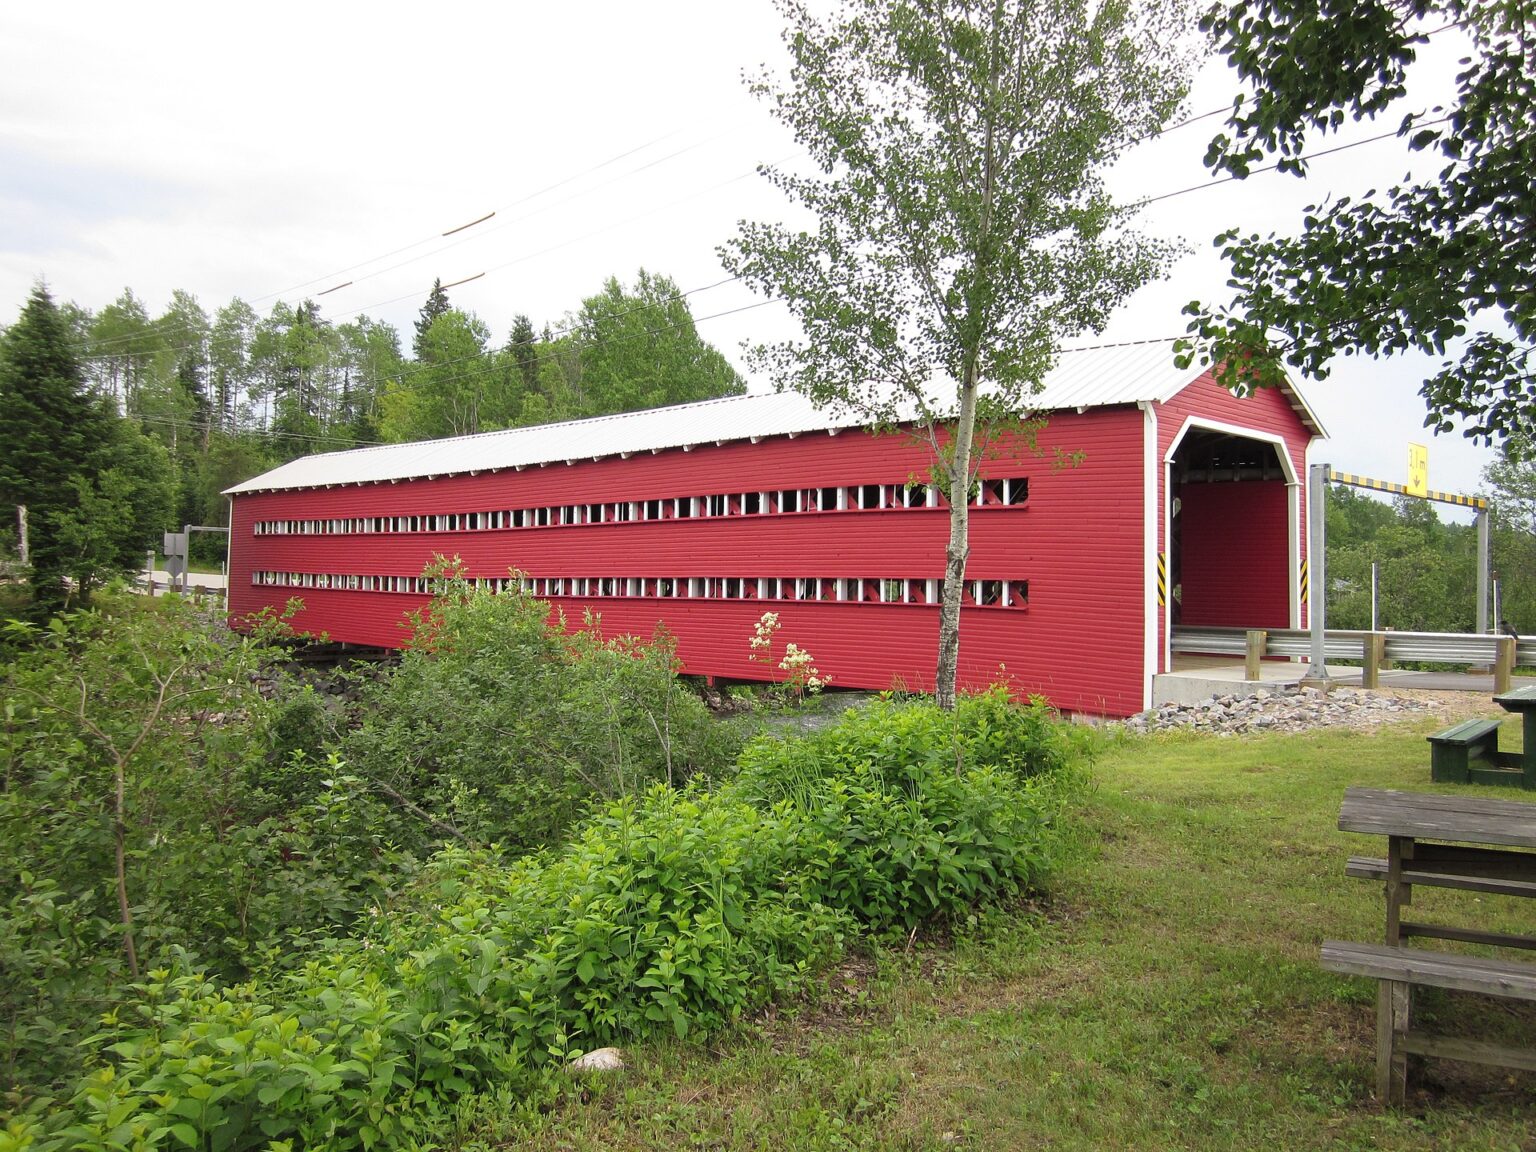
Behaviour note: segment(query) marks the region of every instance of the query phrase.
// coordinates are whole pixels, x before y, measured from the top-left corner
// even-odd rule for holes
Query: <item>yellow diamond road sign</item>
[[[1406,489],[1409,494],[1420,497],[1426,496],[1428,491],[1428,446],[1410,443],[1408,447],[1408,477]]]

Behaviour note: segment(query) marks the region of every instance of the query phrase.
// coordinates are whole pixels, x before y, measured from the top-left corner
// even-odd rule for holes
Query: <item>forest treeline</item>
[[[314,452],[483,432],[742,393],[746,384],[723,354],[699,337],[686,299],[669,277],[641,270],[631,285],[612,277],[575,312],[539,328],[526,314],[512,317],[503,335],[470,310],[459,309],[436,283],[410,332],[364,315],[331,320],[314,300],[274,302],[264,314],[239,297],[211,311],[190,292],[177,290],[159,313],[129,288],[99,312],[63,302],[57,308],[85,387],[165,450],[169,494],[157,494],[156,509],[169,499],[165,528],[186,523],[223,525],[228,513],[222,490],[278,464]],[[222,556],[221,541],[205,536],[196,541]]]
[[[1347,487],[1335,486],[1328,491],[1327,523],[1328,628],[1365,629],[1371,627],[1372,564],[1376,566],[1376,623],[1379,628],[1400,631],[1471,632],[1475,630],[1478,544],[1476,524],[1443,521],[1432,502],[1402,496],[1389,503]],[[1536,634],[1536,465],[1512,452],[1487,470],[1484,489],[1491,501],[1490,546],[1492,575],[1500,595],[1496,604],[1490,591],[1490,627],[1508,626],[1523,635]]]
[[[631,285],[612,277],[575,312],[538,329],[526,314],[512,317],[503,336],[435,284],[407,333],[365,315],[329,320],[315,301],[275,302],[264,315],[238,297],[210,313],[190,292],[178,291],[158,314],[130,289],[97,312],[36,292],[0,343],[0,503],[31,507],[34,569],[61,588],[88,589],[100,576],[136,567],[162,530],[188,523],[223,526],[229,513],[222,490],[290,459],[316,452],[525,426],[742,393],[745,382],[721,353],[699,337],[687,300],[670,278],[641,270]],[[1404,498],[1390,504],[1342,487],[1329,494],[1328,527],[1330,624],[1343,629],[1370,626],[1371,564],[1378,565],[1377,623],[1396,630],[1471,631],[1475,624],[1476,534],[1473,526],[1442,521],[1433,504]],[[1502,597],[1493,623],[1536,634],[1536,466],[1531,445],[1513,440],[1485,476],[1482,491],[1492,502],[1492,565]],[[19,529],[9,506],[0,527],[0,559],[17,552]],[[211,563],[223,558],[223,540],[215,534],[194,534],[193,543]]]

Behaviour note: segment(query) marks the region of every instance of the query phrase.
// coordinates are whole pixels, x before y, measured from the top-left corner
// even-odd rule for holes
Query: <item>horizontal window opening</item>
[[[932,578],[610,577],[520,577],[470,577],[476,587],[499,593],[513,587],[538,597],[677,598],[939,605],[944,581]],[[309,588],[332,591],[431,593],[432,580],[417,576],[390,576],[257,570],[251,574],[252,586]],[[983,608],[1025,608],[1029,600],[1029,581],[986,579],[967,581],[962,588],[962,605]]]
[[[252,535],[335,535],[432,532],[472,532],[540,527],[606,525],[633,521],[815,512],[871,511],[893,509],[940,508],[948,505],[936,487],[918,483],[803,488],[524,508],[479,510],[466,512],[321,519],[258,520],[252,527]],[[1029,499],[1028,477],[1004,477],[982,480],[973,485],[973,502],[981,506],[1023,506]]]

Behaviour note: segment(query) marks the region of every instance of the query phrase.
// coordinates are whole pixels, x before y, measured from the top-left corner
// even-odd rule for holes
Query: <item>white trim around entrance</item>
[[[1300,628],[1300,579],[1301,533],[1304,529],[1301,505],[1305,459],[1302,473],[1298,473],[1286,440],[1281,435],[1197,416],[1188,416],[1183,422],[1162,459],[1163,508],[1162,515],[1164,538],[1168,543],[1170,567],[1172,562],[1171,485],[1172,462],[1185,437],[1195,428],[1214,431],[1269,444],[1274,447],[1284,472],[1287,489],[1288,591],[1290,628]],[[1172,610],[1164,614],[1161,642],[1163,666],[1172,671],[1171,648]],[[1155,597],[1155,573],[1153,580]]]
[[[1142,401],[1144,448],[1143,473],[1144,511],[1144,560],[1143,710],[1150,709],[1153,703],[1154,678],[1160,669],[1160,661],[1166,646],[1166,637],[1160,637],[1159,610],[1157,589],[1158,523],[1164,494],[1159,485],[1161,470],[1157,462],[1158,424],[1155,404]]]
[[[1275,434],[1196,416],[1188,416],[1180,427],[1164,457],[1164,462],[1171,464],[1183,440],[1191,430],[1197,428],[1225,433],[1231,435],[1270,444],[1276,448],[1288,484],[1300,483],[1301,479],[1290,456],[1287,443],[1283,437]]]

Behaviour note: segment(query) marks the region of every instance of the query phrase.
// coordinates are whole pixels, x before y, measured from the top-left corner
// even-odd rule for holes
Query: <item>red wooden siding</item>
[[[438,514],[813,487],[903,483],[928,471],[927,450],[904,436],[847,431],[715,446],[481,474],[327,489],[243,494],[234,499],[230,605],[237,617],[297,595],[306,603],[297,626],[354,643],[393,645],[404,641],[403,617],[423,599],[410,594],[252,586],[252,573],[264,572],[415,576],[434,554],[460,555],[472,576],[501,577],[514,567],[535,577],[675,577],[935,579],[942,575],[948,515],[945,508],[858,510],[455,532],[339,535],[254,535],[256,521]],[[1029,581],[1027,608],[975,607],[962,611],[961,683],[977,689],[1004,675],[1019,693],[1040,693],[1064,709],[1125,716],[1142,707],[1142,414],[1133,407],[1055,416],[1040,437],[1042,447],[1084,452],[1083,464],[1059,470],[1052,453],[1005,452],[983,465],[983,476],[1029,477],[1029,499],[1021,506],[973,508],[968,580]],[[576,623],[587,606],[601,614],[604,633],[650,633],[660,620],[675,634],[688,672],[760,679],[764,668],[747,660],[752,624],[767,609],[781,614],[781,638],[806,647],[839,687],[931,689],[937,637],[938,606],[911,604],[564,596],[551,601]]]
[[[1184,485],[1181,491],[1186,528],[1182,569],[1182,623],[1192,626],[1214,626],[1288,628],[1290,605],[1287,492],[1284,482],[1253,481],[1227,484],[1201,483]],[[1208,526],[1202,531],[1188,531],[1192,525]]]

